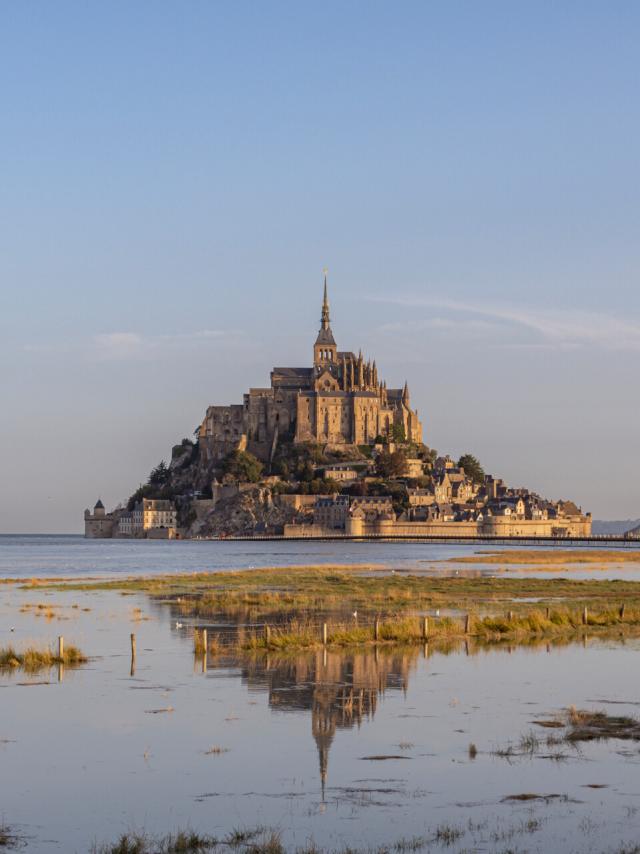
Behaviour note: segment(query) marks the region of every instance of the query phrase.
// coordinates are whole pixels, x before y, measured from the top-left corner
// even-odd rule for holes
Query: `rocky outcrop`
[[[305,519],[302,512],[287,504],[278,500],[278,496],[273,496],[270,488],[262,486],[255,486],[229,498],[218,501],[215,505],[201,513],[191,524],[185,536],[191,537],[228,536],[232,535],[245,536],[262,533],[281,534],[286,524]]]

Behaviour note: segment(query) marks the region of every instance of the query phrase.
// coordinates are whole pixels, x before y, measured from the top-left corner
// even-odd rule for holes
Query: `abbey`
[[[379,379],[376,363],[364,359],[361,352],[356,356],[352,351],[339,351],[331,328],[325,275],[320,328],[313,349],[313,367],[274,367],[269,388],[253,388],[246,393],[242,404],[209,407],[199,430],[200,449],[212,460],[219,460],[235,449],[248,450],[264,461],[272,457],[279,441],[302,443],[318,443],[337,449],[373,443],[377,437],[401,436],[410,442],[422,443],[422,428],[417,411],[411,409],[408,385],[392,389]]]

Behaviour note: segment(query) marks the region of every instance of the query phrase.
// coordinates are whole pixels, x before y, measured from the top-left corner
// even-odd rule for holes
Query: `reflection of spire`
[[[329,754],[337,730],[348,730],[372,718],[375,713],[379,696],[384,695],[385,689],[406,690],[410,668],[419,652],[386,654],[378,650],[352,654],[329,652],[325,649],[282,660],[276,658],[258,660],[244,664],[243,677],[249,685],[269,692],[269,704],[273,710],[311,711],[312,735],[317,749],[323,803],[327,784]]]
[[[322,797],[324,803],[328,766],[329,751],[335,734],[335,721],[331,711],[332,695],[328,688],[317,688],[314,692],[312,708],[312,734],[318,750]]]

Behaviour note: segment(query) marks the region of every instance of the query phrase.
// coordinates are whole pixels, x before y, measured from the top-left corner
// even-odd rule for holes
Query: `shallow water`
[[[87,540],[77,535],[0,535],[0,578],[59,577],[81,577],[113,575],[142,575],[283,566],[335,564],[393,568],[398,571],[464,573],[516,576],[559,577],[640,580],[640,564],[569,565],[548,571],[540,567],[532,568],[494,564],[454,564],[450,559],[488,551],[504,551],[509,547],[431,544],[418,543],[266,541],[255,542],[214,540],[205,541],[105,540]]]
[[[428,649],[333,652],[237,659],[195,659],[189,625],[178,628],[171,608],[142,594],[24,590],[8,584],[0,589],[0,644],[52,643],[59,633],[92,657],[88,665],[59,674],[56,669],[32,676],[0,674],[0,766],[2,770],[1,818],[23,835],[29,852],[87,851],[93,841],[105,842],[132,828],[164,833],[186,826],[221,836],[236,827],[265,824],[282,830],[287,847],[303,846],[312,840],[324,848],[376,846],[416,835],[434,837],[447,825],[462,833],[450,846],[435,841],[430,850],[577,852],[613,851],[640,834],[639,744],[619,741],[585,744],[580,751],[561,747],[565,760],[531,757],[499,758],[492,752],[534,729],[541,739],[549,734],[531,722],[570,705],[634,714],[640,701],[635,672],[640,642],[601,642],[532,649],[512,647],[467,654],[463,646],[447,655]],[[503,802],[504,798],[521,792],[562,796],[548,801]],[[137,659],[131,675],[130,632],[137,634]],[[55,606],[49,619],[35,606]],[[470,759],[469,743],[477,745],[478,757]],[[206,755],[214,745],[227,752]]]

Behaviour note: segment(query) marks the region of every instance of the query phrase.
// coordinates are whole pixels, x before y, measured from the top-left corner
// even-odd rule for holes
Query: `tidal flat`
[[[51,666],[34,672],[9,669],[0,673],[0,758],[3,782],[0,810],[4,848],[42,852],[213,850],[224,851],[280,851],[632,852],[640,833],[638,694],[634,674],[640,647],[633,616],[640,603],[640,583],[629,580],[490,576],[482,572],[430,574],[327,565],[245,572],[44,582],[42,578],[0,586],[0,646],[53,649],[60,634],[89,659],[72,667]],[[496,638],[461,632],[425,643],[364,642],[281,649],[243,647],[238,638],[260,637],[266,619],[285,627],[291,620],[328,621],[368,629],[376,613],[387,619],[462,619],[466,612],[515,622],[547,609],[582,614],[586,605],[589,615],[612,613],[611,625],[581,622],[559,632],[511,630]],[[194,643],[203,626],[208,630],[207,654]]]

